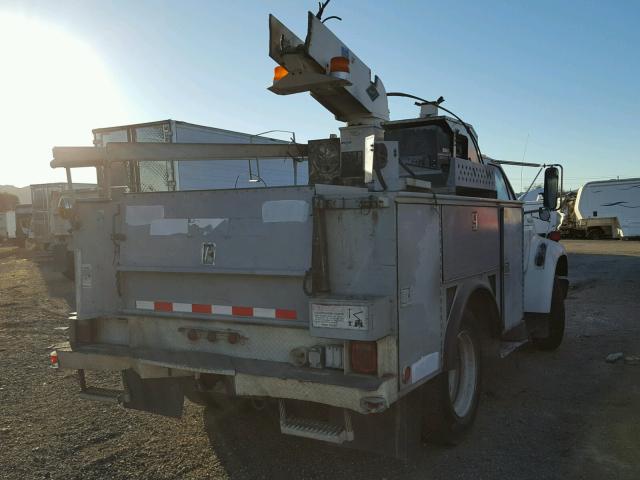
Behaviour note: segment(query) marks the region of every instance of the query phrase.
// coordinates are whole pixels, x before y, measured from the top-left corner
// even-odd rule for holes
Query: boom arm
[[[377,125],[389,119],[389,113],[386,92],[382,81],[376,75],[372,81],[370,68],[365,64],[310,11],[308,17],[308,32],[304,42],[293,33],[272,14],[269,18],[270,39],[269,46],[269,56],[286,69],[286,76],[275,80],[269,90],[280,95],[285,95],[309,91],[312,97],[334,114],[337,120],[346,122],[350,125]],[[332,72],[332,60],[336,58],[342,58],[348,64],[347,71]]]

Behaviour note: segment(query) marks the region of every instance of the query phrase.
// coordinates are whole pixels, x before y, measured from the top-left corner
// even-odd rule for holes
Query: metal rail
[[[182,144],[178,143],[110,143],[104,147],[53,147],[53,159],[49,165],[53,168],[61,168],[101,167],[112,163],[154,161],[186,160],[195,161],[224,160],[243,160],[257,158],[295,158],[306,157],[308,149],[306,144],[223,144],[207,143],[203,144],[191,143]]]

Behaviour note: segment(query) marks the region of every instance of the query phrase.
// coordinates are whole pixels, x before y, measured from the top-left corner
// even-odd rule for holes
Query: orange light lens
[[[350,341],[350,358],[352,371],[364,374],[377,374],[377,343],[374,341]]]
[[[280,80],[286,76],[287,74],[288,76],[288,71],[285,67],[281,66],[276,66],[274,69],[274,77],[273,81],[275,82]]]
[[[405,367],[402,378],[403,383],[408,384],[411,379],[411,367],[407,366],[408,367]]]
[[[338,72],[342,72],[349,73],[349,59],[345,57],[340,56],[338,57],[333,57],[330,61],[330,73]]]

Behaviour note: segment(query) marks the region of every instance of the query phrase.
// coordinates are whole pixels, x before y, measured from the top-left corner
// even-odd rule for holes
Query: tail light
[[[95,343],[97,336],[97,325],[95,321],[89,320],[77,320],[73,322],[72,331],[72,339],[74,342],[88,344]]]
[[[377,374],[377,342],[361,341],[350,341],[350,357],[351,369],[353,372],[365,374]]]
[[[561,236],[560,232],[556,230],[557,231],[553,231],[549,232],[547,236],[550,240],[558,242],[561,238]]]
[[[58,368],[59,366],[58,361],[58,357],[57,350],[56,352],[55,350],[51,352],[49,356],[50,360],[50,366],[53,368]]]

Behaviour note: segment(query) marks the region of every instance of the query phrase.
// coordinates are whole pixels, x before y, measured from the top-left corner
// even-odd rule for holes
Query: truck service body
[[[305,145],[181,144],[155,146],[112,144],[89,152],[81,147],[55,147],[52,167],[97,166],[162,159],[243,161],[249,158],[307,158],[310,184],[267,188],[127,193],[105,187],[101,199],[78,201],[74,207],[77,311],[71,319],[70,344],[59,347],[51,358],[58,367],[78,370],[83,397],[118,401],[125,406],[179,417],[185,395],[197,401],[250,398],[276,402],[281,432],[403,457],[422,433],[438,441],[455,441],[473,420],[479,399],[482,353],[506,354],[532,338],[542,349],[557,348],[563,335],[567,264],[563,247],[523,226],[523,203],[517,200],[499,164],[483,161],[472,126],[438,113],[437,105],[423,105],[420,118],[389,122],[386,94],[382,82],[311,12],[306,41],[300,40],[272,15],[270,19],[270,56],[279,64],[271,91],[283,95],[307,91],[344,123],[340,138],[319,139]],[[88,385],[85,370],[122,371],[123,390],[105,391]],[[553,184],[554,169],[548,169],[549,185]]]

